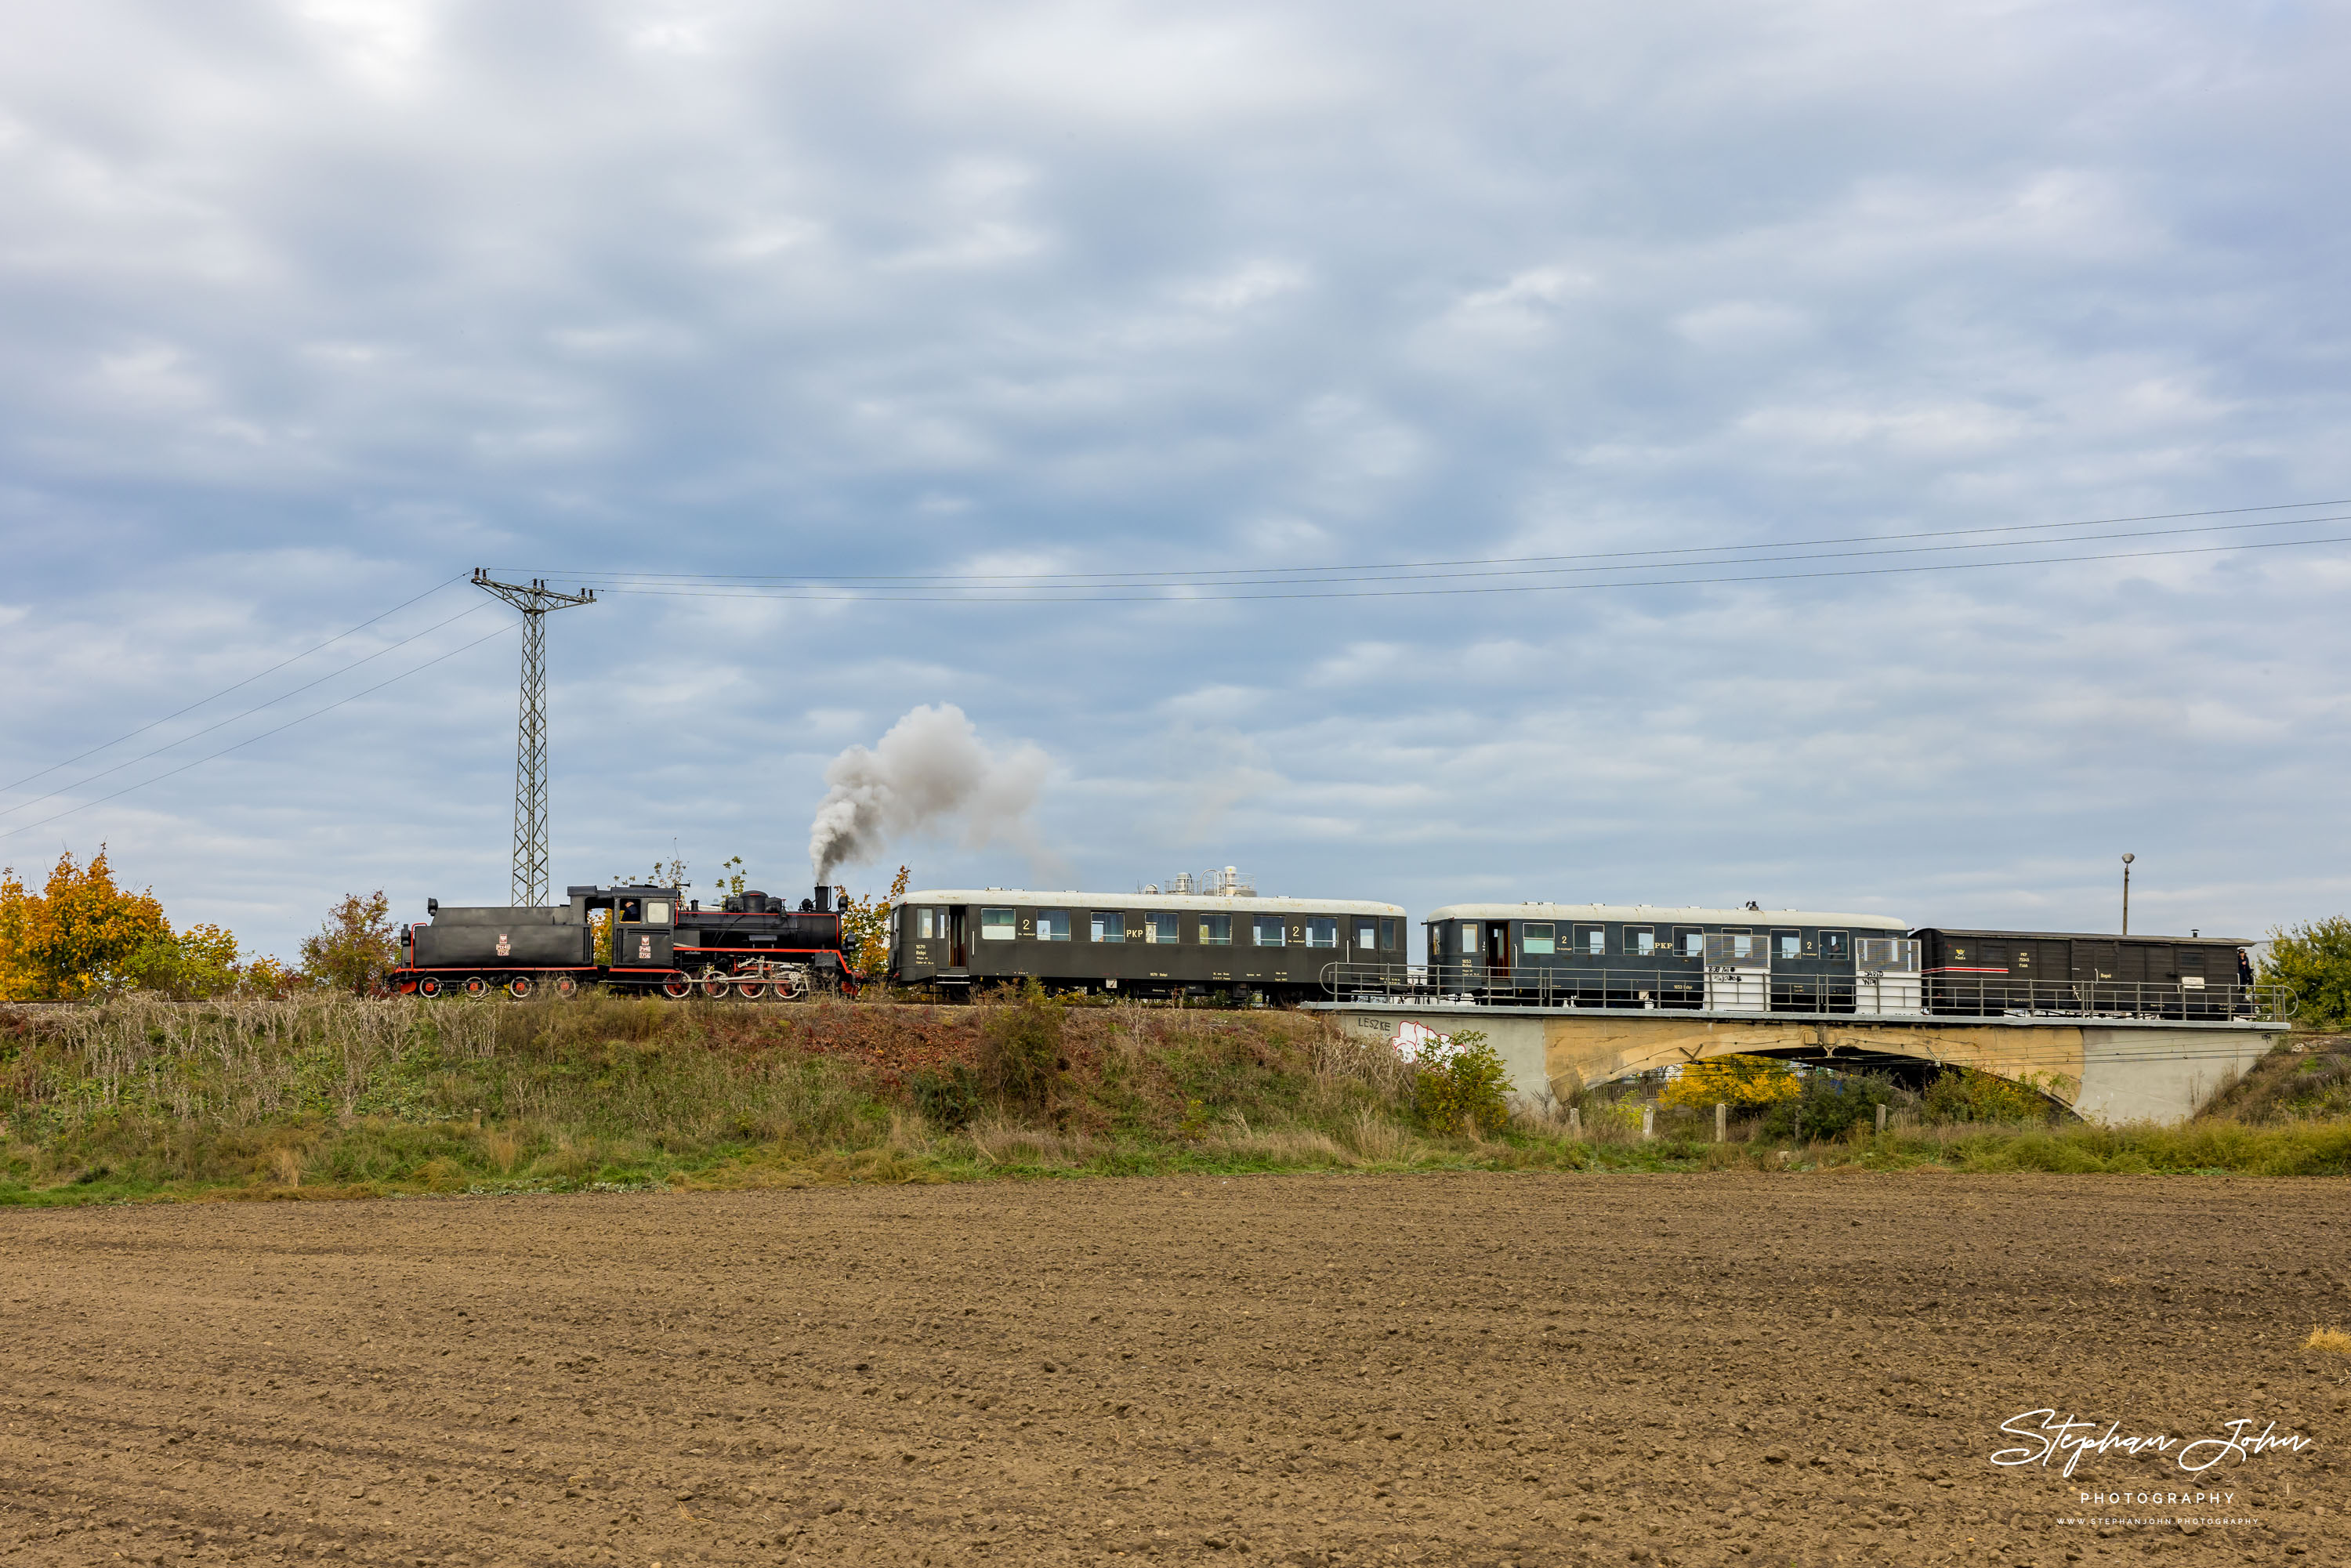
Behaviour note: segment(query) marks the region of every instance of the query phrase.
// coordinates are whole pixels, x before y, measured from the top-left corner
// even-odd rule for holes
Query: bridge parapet
[[[2091,1122],[2173,1124],[2189,1119],[2277,1043],[2287,1026],[2269,1020],[1825,1015],[1795,1017],[1697,1010],[1653,1011],[1501,1006],[1398,999],[1309,1004],[1311,1010],[1330,1013],[1352,1038],[1393,1041],[1407,1020],[1444,1035],[1473,1027],[1484,1032],[1510,1071],[1514,1092],[1530,1099],[1725,1055],[1767,1055],[1856,1070],[1905,1062],[1971,1069],[2032,1085]]]

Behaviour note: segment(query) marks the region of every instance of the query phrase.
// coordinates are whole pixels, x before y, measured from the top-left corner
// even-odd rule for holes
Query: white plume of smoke
[[[872,748],[852,745],[829,764],[824,777],[831,789],[814,814],[810,848],[815,883],[829,884],[840,865],[873,861],[903,835],[958,828],[967,848],[1001,841],[1018,847],[1036,864],[1050,860],[1037,843],[1028,818],[1050,764],[1046,753],[1025,742],[1001,757],[990,752],[959,706],[917,706],[897,721]]]

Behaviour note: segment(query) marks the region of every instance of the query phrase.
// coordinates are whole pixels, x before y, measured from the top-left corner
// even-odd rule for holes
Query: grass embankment
[[[1641,1139],[1637,1109],[1583,1096],[1580,1136],[1557,1120],[1521,1116],[1488,1138],[1456,1136],[1413,1123],[1409,1071],[1386,1051],[1349,1041],[1314,1015],[1006,1002],[958,1009],[837,1002],[779,1007],[596,998],[523,1003],[312,998],[280,1003],[180,1004],[144,1000],[0,1016],[0,1203],[57,1203],[176,1197],[300,1198],[386,1194],[757,1186],[1054,1176],[1330,1169],[1904,1169],[2351,1174],[2351,1118],[2297,1116],[2298,1086],[2351,1063],[2332,1041],[2314,1071],[2285,1051],[2232,1092],[2234,1112],[2174,1128],[1917,1124],[1819,1143],[1774,1139],[1750,1125],[1712,1145],[1710,1113],[1663,1113],[1656,1139]]]

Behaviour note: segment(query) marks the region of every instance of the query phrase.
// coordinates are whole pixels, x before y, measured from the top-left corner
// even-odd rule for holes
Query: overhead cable
[[[512,625],[502,625],[491,632],[392,676],[261,733],[212,753],[35,822],[0,831],[1,840],[42,827],[174,776],[276,735],[353,702],[480,645],[513,629]]]
[[[486,601],[420,631],[303,685],[196,731],[68,784],[60,786],[41,797],[0,809],[0,818],[21,811],[73,791],[138,763],[153,758],[280,703],[360,667],[442,628],[470,617],[493,607]]]
[[[1701,577],[1654,577],[1597,581],[1547,581],[1456,587],[1408,587],[1317,591],[1228,592],[1189,590],[1189,585],[1169,584],[1132,591],[1096,592],[1045,589],[1031,592],[821,591],[811,590],[702,589],[603,584],[605,591],[660,597],[816,601],[1028,603],[1148,602],[1172,604],[1222,601],[1383,599],[1544,592],[1651,587],[1679,587],[1985,570],[2082,562],[2154,559],[2351,543],[2351,535],[2293,540],[2243,541],[2210,546],[1792,572],[1737,573]],[[1628,567],[1617,570],[1687,570],[1665,562],[1652,568]],[[1764,563],[1691,562],[1700,570],[1713,566]],[[1858,559],[1876,552],[1858,552],[1855,557],[1785,559]],[[1268,586],[1261,584],[1205,586]]]
[[[0,788],[0,794],[12,790],[58,768],[69,766],[226,695],[349,637],[369,626],[465,580],[461,573],[307,650],[193,704],[74,757],[60,761]]]

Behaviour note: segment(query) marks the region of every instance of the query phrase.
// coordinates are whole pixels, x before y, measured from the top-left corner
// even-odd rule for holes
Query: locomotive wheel
[[[488,988],[488,982],[481,976],[469,976],[462,983],[462,988],[466,996],[476,998],[486,995]]]
[[[510,996],[517,1000],[526,999],[532,995],[535,988],[534,981],[527,977],[516,977],[507,983],[506,988]]]
[[[575,995],[578,988],[578,982],[575,977],[565,975],[558,977],[553,983],[553,988],[559,998],[569,998]]]
[[[725,977],[709,977],[704,978],[700,983],[702,993],[706,998],[716,999],[726,998],[732,983]]]
[[[443,988],[441,980],[434,977],[424,977],[417,982],[417,994],[428,998],[436,998],[441,994]]]
[[[792,977],[777,981],[775,988],[776,995],[781,999],[791,999],[805,993],[806,987],[804,979],[799,977]]]
[[[769,988],[766,982],[758,981],[742,981],[736,984],[735,988],[737,995],[746,999],[757,999],[768,994]]]
[[[682,975],[675,975],[661,982],[662,994],[672,999],[684,999],[692,996],[695,988],[693,983]]]

